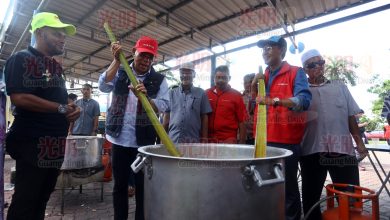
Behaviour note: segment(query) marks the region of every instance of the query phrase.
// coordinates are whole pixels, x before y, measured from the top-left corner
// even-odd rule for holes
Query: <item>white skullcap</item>
[[[182,69],[187,69],[195,71],[195,68],[193,63],[191,62],[187,62],[189,63],[185,63],[180,66],[179,70]]]
[[[321,56],[320,52],[318,50],[314,49],[311,49],[307,51],[301,56],[302,66],[303,66],[305,62],[311,58],[318,56]]]

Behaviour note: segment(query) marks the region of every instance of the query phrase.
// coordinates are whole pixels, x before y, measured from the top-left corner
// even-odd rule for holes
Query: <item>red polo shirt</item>
[[[384,128],[385,132],[384,136],[386,139],[390,139],[390,125],[386,125],[384,126],[385,130]]]
[[[222,143],[237,143],[237,132],[239,127],[239,123],[244,122],[248,117],[246,109],[241,93],[233,89],[229,86],[224,92],[220,90],[215,87],[205,90],[212,108],[212,113],[209,114],[208,123],[209,121],[208,132],[209,142]]]

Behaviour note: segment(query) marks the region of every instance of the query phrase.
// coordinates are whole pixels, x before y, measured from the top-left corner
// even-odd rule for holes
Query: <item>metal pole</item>
[[[21,37],[20,37],[11,54],[12,55],[17,51],[18,51],[22,43],[25,39],[29,30],[30,25],[32,20],[32,17],[26,26],[23,32]],[[41,9],[48,4],[50,0],[41,0],[41,2],[36,10],[37,11],[41,11]]]
[[[210,58],[211,62],[211,66],[210,81],[210,86],[213,87],[215,85],[214,80],[215,75],[216,63],[216,55],[212,55]]]
[[[35,36],[33,33],[31,36],[30,46],[34,46],[36,39],[35,40]],[[34,10],[33,12],[33,16],[37,14],[38,13],[40,12],[38,10]]]

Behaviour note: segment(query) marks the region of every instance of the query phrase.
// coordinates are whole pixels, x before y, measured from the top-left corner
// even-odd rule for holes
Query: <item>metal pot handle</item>
[[[260,187],[280,183],[285,181],[282,170],[282,164],[279,163],[274,165],[274,171],[276,178],[273,179],[263,180],[259,172],[255,169],[255,165],[246,166],[243,171],[244,177],[246,177],[243,181],[249,177],[253,178],[252,179],[258,187]],[[249,185],[244,183],[247,189],[251,187]]]
[[[132,170],[135,172],[133,173],[137,173],[145,166],[145,162],[147,158],[148,157],[144,157],[140,154],[138,154],[136,159],[131,165]]]
[[[89,147],[89,140],[85,140],[84,145],[85,146],[75,146],[76,149],[87,149],[85,148]],[[77,145],[75,143],[77,142],[75,141],[74,140],[74,145]]]

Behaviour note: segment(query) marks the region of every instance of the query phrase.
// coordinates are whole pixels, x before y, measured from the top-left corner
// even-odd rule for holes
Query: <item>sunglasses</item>
[[[311,69],[316,68],[318,66],[323,66],[325,64],[325,60],[320,60],[316,62],[313,62],[306,64],[306,68]]]
[[[271,46],[264,46],[262,49],[263,54],[265,52],[269,52],[273,50],[273,47]]]

